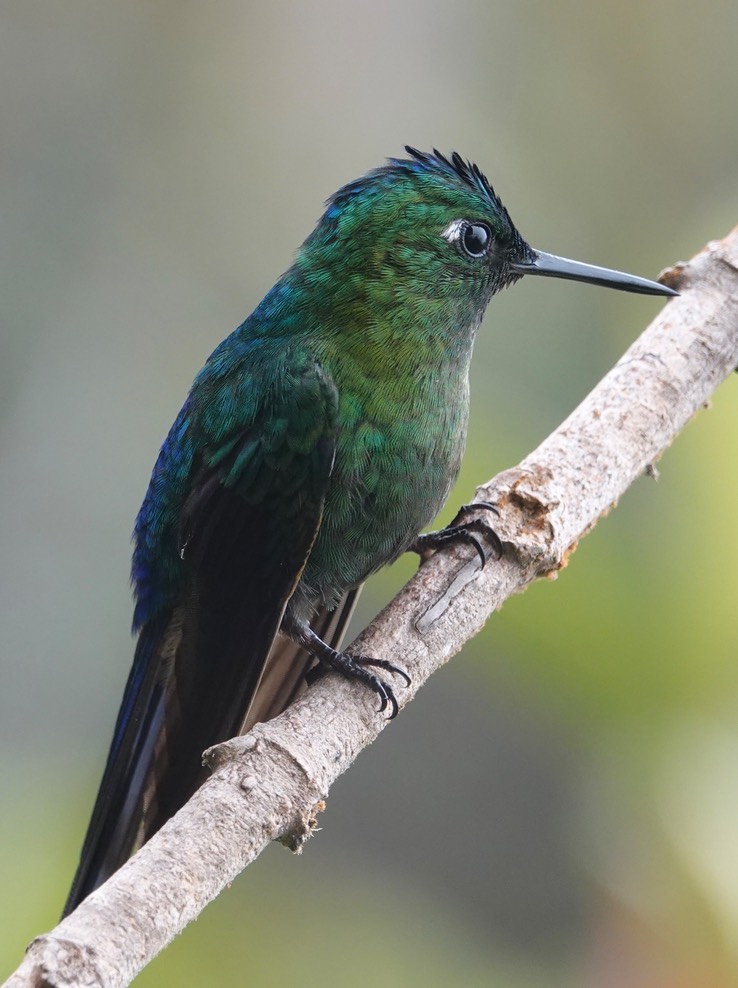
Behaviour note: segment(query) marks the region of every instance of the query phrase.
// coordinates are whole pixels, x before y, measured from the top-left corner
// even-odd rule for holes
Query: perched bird
[[[398,706],[387,676],[404,672],[392,664],[337,651],[358,588],[368,576],[409,549],[425,552],[456,536],[472,542],[477,523],[418,537],[443,505],[458,473],[467,427],[470,362],[475,335],[492,295],[527,274],[566,278],[644,294],[675,295],[659,283],[545,254],[528,246],[480,169],[455,154],[425,153],[407,147],[408,159],[394,159],[339,190],[286,272],[244,323],[217,347],[200,372],[160,452],[135,528],[133,567],[137,645],[104,774],[65,914],[104,881],[187,800],[203,779],[202,750],[280,712],[302,688],[306,672],[317,662],[365,683],[393,716]]]

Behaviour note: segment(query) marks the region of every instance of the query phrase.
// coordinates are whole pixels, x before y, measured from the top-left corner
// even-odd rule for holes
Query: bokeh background
[[[55,924],[71,878],[130,662],[129,534],[159,445],[206,354],[249,312],[286,266],[332,190],[410,144],[463,152],[488,172],[526,238],[543,249],[650,276],[731,229],[738,216],[738,5],[711,0],[621,0],[584,5],[573,0],[318,2],[6,0],[0,13],[0,278],[0,671],[0,975],[12,971],[31,937]],[[273,847],[139,978],[143,985],[463,985],[712,988],[738,984],[738,511],[738,378],[727,382],[661,461],[659,483],[643,478],[583,544],[560,579],[512,600],[335,786],[319,833],[299,859]],[[493,301],[475,354],[470,444],[454,504],[468,498],[477,482],[516,462],[557,425],[656,313],[659,301],[533,278]],[[414,569],[410,559],[370,582],[358,620],[367,621]]]

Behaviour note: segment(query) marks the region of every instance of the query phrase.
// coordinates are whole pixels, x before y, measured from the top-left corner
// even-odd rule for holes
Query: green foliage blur
[[[12,971],[29,939],[56,923],[74,868],[130,662],[129,534],[159,445],[205,356],[260,300],[318,217],[324,197],[407,144],[462,152],[486,170],[526,239],[541,249],[649,276],[730,230],[738,215],[737,5],[658,0],[579,3],[415,0],[173,3],[7,0],[0,16],[0,198],[3,217],[0,376],[0,877],[0,977]],[[660,461],[660,481],[641,479],[578,550],[559,579],[513,600],[335,786],[318,834],[299,859],[272,848],[137,981],[144,985],[473,986],[729,986],[738,982],[738,512],[738,378],[727,383]],[[532,278],[492,302],[475,354],[471,434],[463,475],[442,520],[484,479],[519,460],[561,421],[656,313],[661,301]],[[414,569],[405,559],[366,589],[360,621],[367,621]]]

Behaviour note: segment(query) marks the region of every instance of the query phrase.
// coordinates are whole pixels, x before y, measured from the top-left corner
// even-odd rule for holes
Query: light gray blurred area
[[[0,11],[0,506],[0,774],[1,978],[17,966],[26,942],[55,923],[71,879],[131,660],[130,531],[160,444],[205,357],[252,309],[286,266],[335,188],[412,144],[470,156],[488,174],[526,239],[541,249],[651,277],[735,225],[738,209],[735,51],[738,9],[735,4],[525,2],[186,2],[7,0]],[[583,545],[560,580],[512,601],[335,786],[318,834],[299,859],[273,848],[140,978],[140,985],[397,985],[614,986],[727,985],[738,975],[738,864],[734,848],[737,708],[735,518],[737,386],[730,381],[665,459],[659,486],[644,481]],[[531,278],[492,303],[475,354],[470,442],[462,478],[442,520],[483,480],[524,456],[569,412],[657,311],[662,302]],[[414,569],[407,559],[366,590],[357,624],[368,621]]]

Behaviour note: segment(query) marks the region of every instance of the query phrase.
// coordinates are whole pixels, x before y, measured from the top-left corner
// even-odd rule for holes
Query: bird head
[[[504,205],[480,169],[454,152],[448,158],[439,152],[426,153],[407,146],[408,159],[393,159],[340,189],[328,200],[325,214],[304,247],[313,263],[317,252],[333,270],[341,270],[343,283],[369,286],[383,282],[431,298],[464,297],[483,309],[493,294],[526,274],[562,278],[643,294],[674,295],[672,288],[626,273],[569,260],[531,248],[518,231]]]
[[[431,341],[440,353],[450,348],[468,350],[491,296],[526,275],[566,278],[627,291],[659,295],[677,294],[665,286],[636,276],[573,261],[531,248],[518,231],[505,207],[480,169],[453,152],[448,158],[439,152],[426,153],[407,146],[408,158],[391,160],[338,190],[328,201],[322,218],[300,249],[284,286],[299,303],[295,308],[305,332],[319,331],[322,337],[350,340],[365,349],[372,340],[379,351],[401,339],[406,348]]]

